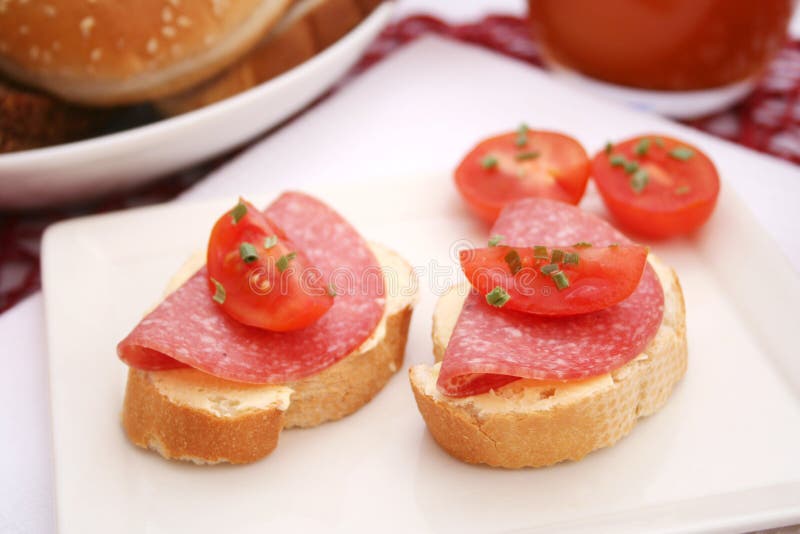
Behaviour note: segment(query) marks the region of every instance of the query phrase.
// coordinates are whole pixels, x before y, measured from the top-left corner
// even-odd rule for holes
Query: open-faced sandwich
[[[130,366],[122,416],[124,430],[133,444],[158,451],[163,457],[203,463],[247,463],[265,456],[275,448],[282,428],[309,427],[344,417],[367,403],[402,365],[409,322],[416,295],[416,281],[409,265],[400,256],[380,245],[367,243],[347,221],[325,204],[303,193],[284,193],[262,212],[244,201],[222,215],[213,228],[206,253],[192,258],[171,281],[165,297],[118,346],[119,357]]]
[[[640,417],[652,414],[663,405],[686,369],[687,355],[683,298],[678,280],[673,271],[642,246],[633,244],[606,222],[565,203],[529,197],[506,206],[494,224],[488,248],[461,251],[461,265],[470,283],[453,286],[439,299],[433,319],[434,365],[416,365],[410,369],[411,385],[421,413],[433,437],[448,453],[464,461],[512,468],[547,465],[566,460],[578,460],[593,450],[611,445],[629,432]]]
[[[433,437],[447,452],[463,461],[510,468],[544,466],[567,460],[576,460],[625,436],[641,417],[653,414],[664,404],[688,365],[683,295],[676,274],[645,247],[635,244],[604,220],[577,208],[591,175],[612,217],[637,235],[662,238],[694,232],[710,218],[719,192],[719,177],[711,160],[699,149],[683,141],[659,134],[640,135],[615,144],[609,143],[590,160],[578,140],[557,132],[534,130],[523,124],[516,130],[481,141],[464,158],[455,171],[455,184],[470,210],[493,225],[487,248],[462,251],[459,261],[468,281],[450,288],[439,299],[433,318],[434,365],[418,365],[410,368],[410,381],[418,406]]]

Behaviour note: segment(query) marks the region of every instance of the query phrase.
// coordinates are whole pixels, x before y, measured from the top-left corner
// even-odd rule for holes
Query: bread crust
[[[335,42],[360,23],[380,2],[375,0],[302,0],[296,4],[306,2],[312,4],[308,9],[304,9],[295,17],[290,10],[287,17],[292,19],[284,21],[241,59],[217,75],[181,93],[158,101],[156,105],[164,114],[172,116],[194,110],[237,94],[275,77],[308,60]],[[303,9],[299,6],[293,9]]]
[[[286,416],[285,428],[309,428],[323,423],[340,419],[355,412],[372,399],[388,382],[391,377],[402,367],[412,310],[408,307],[388,318],[386,326],[386,335],[380,343],[367,352],[352,355],[317,374],[289,384],[294,391]]]
[[[486,413],[467,402],[455,402],[448,397],[426,393],[426,366],[414,366],[409,371],[411,386],[420,412],[431,434],[439,445],[452,456],[468,463],[480,463],[502,468],[541,467],[568,460],[579,460],[592,451],[612,445],[630,432],[640,418],[653,414],[664,405],[675,385],[685,373],[687,366],[687,346],[685,324],[685,306],[679,281],[673,270],[662,267],[669,277],[666,281],[662,278],[666,302],[664,319],[658,332],[645,351],[647,358],[633,360],[611,373],[612,384],[566,402],[554,403],[541,409],[519,410]],[[444,355],[447,339],[434,335],[434,352],[439,360]],[[504,388],[515,388],[514,383]]]
[[[285,412],[277,408],[253,411],[234,418],[218,416],[207,411],[176,403],[160,392],[146,371],[129,368],[122,418],[122,424],[130,440],[138,446],[153,449],[166,458],[192,461],[199,464],[227,462],[234,463],[246,463],[254,461],[271,453],[277,445],[280,432],[284,425]]]

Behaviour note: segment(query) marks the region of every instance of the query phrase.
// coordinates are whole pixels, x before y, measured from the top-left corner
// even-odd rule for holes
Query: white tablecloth
[[[450,108],[468,108],[484,83],[488,88],[492,78],[475,76],[473,89],[467,92],[448,85],[446,78],[425,88],[424,107],[412,109],[393,106],[392,95],[401,91],[423,91],[406,85],[414,73],[379,67],[306,115],[252,149],[187,192],[180,200],[309,184],[335,176],[358,182],[389,175],[397,176],[448,169],[453,165],[453,152],[463,148],[436,149],[442,144],[442,129],[425,127],[438,120],[452,120],[436,102],[447,100]],[[50,429],[42,296],[37,293],[0,317],[0,337],[3,369],[0,377],[0,533],[46,533],[54,531]],[[800,175],[799,171],[793,182],[765,176],[734,184],[748,199],[757,216],[790,255],[796,269],[800,266],[800,245],[800,217],[795,210],[800,204]],[[480,2],[406,0],[399,3],[397,17],[423,9],[453,20],[471,20],[487,9],[519,13],[524,7],[524,1]],[[430,53],[415,55],[415,69],[438,69],[452,58]],[[385,102],[378,117],[363,113],[360,104],[365,98],[381,99]],[[405,135],[413,136],[415,151],[398,158],[399,140]],[[380,140],[376,140],[375,130],[392,129]],[[336,162],[337,156],[350,158],[346,166]],[[297,152],[297,146],[316,147]],[[477,138],[488,131],[468,134]]]

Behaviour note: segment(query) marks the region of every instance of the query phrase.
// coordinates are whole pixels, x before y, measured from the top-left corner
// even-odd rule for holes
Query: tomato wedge
[[[486,295],[487,304],[537,315],[562,316],[582,314],[604,309],[620,302],[632,294],[638,285],[645,268],[648,251],[644,246],[631,244],[594,247],[587,243],[564,247],[540,246],[525,248],[501,246],[460,251],[460,263],[465,274],[472,286],[479,292]]]
[[[592,174],[606,206],[621,225],[634,232],[649,237],[662,238],[689,233],[703,225],[713,212],[719,192],[720,184],[718,173],[712,161],[698,148],[679,140],[656,134],[650,134],[633,138],[607,147],[595,156],[592,165]]]
[[[263,213],[248,202],[241,200],[238,205],[220,217],[212,229],[207,250],[207,268],[212,298],[235,320],[254,327],[276,331],[284,331],[301,329],[315,322],[333,305],[334,293],[325,284],[321,273],[311,265],[302,251],[297,250],[283,234]]]
[[[489,138],[481,142],[467,154],[455,171],[455,180],[458,190],[472,210],[486,221],[493,222],[507,203],[526,197],[542,197],[577,204],[583,196],[590,173],[590,162],[582,145],[571,137],[555,132],[530,130],[523,124],[517,131]]]

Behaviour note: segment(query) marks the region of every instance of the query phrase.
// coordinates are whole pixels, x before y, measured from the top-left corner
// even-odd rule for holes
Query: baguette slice
[[[303,63],[335,42],[359,24],[379,4],[381,0],[297,0],[275,28],[271,31],[245,56],[219,74],[181,93],[156,102],[157,108],[166,115],[173,116],[197,109],[232,96],[273,78]]]
[[[318,374],[284,385],[253,385],[223,380],[190,368],[152,372],[130,369],[122,415],[123,428],[132,442],[140,447],[153,449],[166,458],[192,461],[198,464],[247,463],[260,459],[275,450],[282,428],[312,427],[328,421],[337,420],[356,411],[374,397],[402,365],[410,318],[416,298],[417,283],[410,266],[397,254],[379,245],[370,245],[383,268],[386,284],[386,308],[383,317],[373,333],[357,350]],[[178,287],[204,263],[203,254],[192,258],[171,282],[167,294]]]
[[[674,272],[651,254],[649,260],[657,274],[664,290],[665,306],[662,325],[644,352],[622,367],[610,373],[584,380],[564,382],[520,380],[484,394],[461,398],[441,395],[436,386],[441,363],[413,366],[409,372],[411,386],[420,411],[433,437],[445,451],[464,462],[511,468],[546,466],[567,460],[579,460],[592,451],[612,445],[630,432],[639,418],[653,414],[664,405],[678,380],[684,375],[687,365],[687,346],[685,324],[685,308],[680,284]],[[434,359],[441,362],[469,287],[465,284],[453,287],[438,300],[433,319]]]

